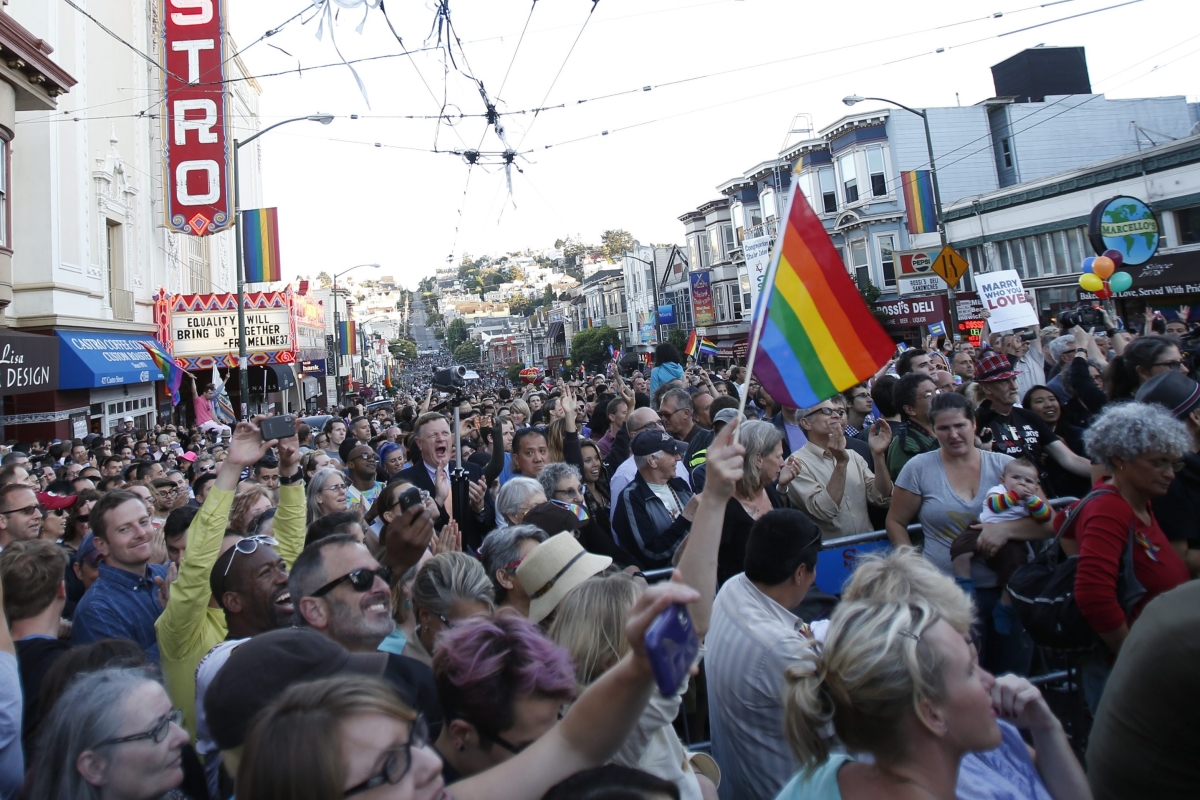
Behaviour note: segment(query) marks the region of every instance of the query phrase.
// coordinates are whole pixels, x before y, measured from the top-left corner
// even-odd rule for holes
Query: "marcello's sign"
[[[1089,241],[1097,255],[1109,250],[1115,250],[1121,254],[1124,267],[1138,266],[1147,263],[1155,256],[1160,242],[1160,233],[1157,220],[1152,211],[1141,199],[1128,196],[1118,196],[1099,203],[1091,212],[1088,229]]]

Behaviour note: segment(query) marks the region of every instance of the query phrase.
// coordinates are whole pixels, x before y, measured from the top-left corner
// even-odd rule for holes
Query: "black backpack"
[[[1060,559],[1060,539],[1074,525],[1082,508],[1093,498],[1116,491],[1110,488],[1094,489],[1069,509],[1057,535],[1044,550],[1029,563],[1014,572],[1007,587],[1015,609],[1024,627],[1036,645],[1057,651],[1085,651],[1093,649],[1100,641],[1082,614],[1075,597],[1075,583],[1078,555]],[[1136,578],[1133,565],[1134,525],[1131,521],[1127,544],[1122,554],[1117,583],[1117,600],[1127,613],[1147,592]]]

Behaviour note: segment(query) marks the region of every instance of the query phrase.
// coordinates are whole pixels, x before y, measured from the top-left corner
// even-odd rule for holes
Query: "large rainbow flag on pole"
[[[358,348],[356,322],[352,320],[338,321],[339,329],[339,353],[342,355],[358,355]]]
[[[158,345],[142,340],[140,343],[163,374],[167,389],[170,394],[173,405],[178,405],[181,400],[179,390],[183,375],[183,370],[175,362],[173,358]]]
[[[282,277],[280,262],[278,220],[277,207],[246,210],[241,212],[243,255],[245,282],[250,283],[280,281]]]
[[[754,310],[748,368],[776,402],[796,408],[810,407],[871,377],[892,356],[895,346],[867,306],[845,268],[829,236],[794,182],[789,195],[786,225],[774,250],[764,289]]]
[[[698,353],[699,345],[698,338],[695,330],[693,329],[690,334],[685,345],[685,351],[682,355],[695,357]]]

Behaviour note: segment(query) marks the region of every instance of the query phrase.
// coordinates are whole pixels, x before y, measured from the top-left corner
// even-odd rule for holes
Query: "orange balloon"
[[[1111,258],[1104,256],[1098,256],[1093,262],[1092,269],[1092,273],[1103,280],[1107,280],[1114,272],[1116,267],[1115,262]]]

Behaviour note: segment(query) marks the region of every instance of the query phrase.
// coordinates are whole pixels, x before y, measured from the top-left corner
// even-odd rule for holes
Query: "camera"
[[[442,391],[453,392],[464,387],[467,369],[460,365],[447,368],[434,370],[433,375],[433,387]]]
[[[1105,327],[1103,314],[1100,309],[1090,305],[1081,305],[1076,308],[1061,312],[1058,318],[1059,325],[1065,330],[1069,330],[1077,326],[1085,330],[1092,328],[1101,329]]]

